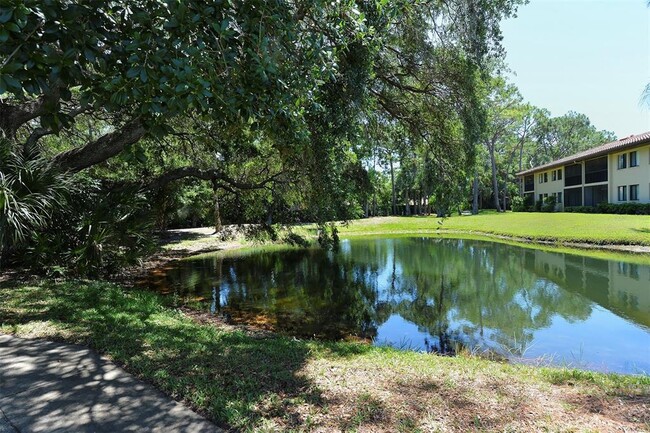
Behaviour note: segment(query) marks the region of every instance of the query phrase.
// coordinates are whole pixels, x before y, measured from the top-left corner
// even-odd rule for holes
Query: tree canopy
[[[368,164],[376,146],[393,149],[382,158],[404,173],[393,177],[393,194],[398,184],[423,202],[430,196],[448,207],[464,194],[463,180],[473,169],[476,144],[480,142],[487,119],[481,91],[491,60],[502,57],[499,21],[513,14],[521,0],[314,1],[290,0],[208,1],[137,0],[126,2],[47,0],[10,0],[0,5],[0,128],[8,154],[41,161],[44,168],[75,178],[80,192],[93,183],[97,201],[120,195],[144,194],[151,214],[188,200],[177,195],[192,190],[198,204],[212,201],[234,219],[272,220],[280,215],[317,221],[358,217],[373,188]],[[406,187],[404,166],[416,169],[409,175],[420,187]],[[182,191],[171,185],[182,180]],[[77,200],[68,195],[60,203]]]

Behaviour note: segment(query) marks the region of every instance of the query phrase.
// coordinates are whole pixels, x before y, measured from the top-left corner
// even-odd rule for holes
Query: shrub
[[[645,215],[650,215],[650,203],[601,203],[596,206],[582,206],[566,207],[564,212],[587,213],[618,214]]]
[[[544,212],[554,212],[556,207],[556,197],[552,196],[549,196],[544,199],[542,206],[541,204],[541,211]]]
[[[647,215],[650,215],[650,203],[622,203],[618,204],[606,203],[601,203],[597,206],[597,210],[599,213],[618,214]]]
[[[99,181],[77,176],[66,193],[65,201],[49,213],[47,225],[40,230],[31,232],[30,236],[16,248],[13,257],[17,263],[29,265],[34,272],[63,272],[79,276],[99,276],[115,273],[125,266],[137,264],[143,256],[153,251],[155,244],[155,238],[152,234],[153,223],[147,197],[138,191],[136,187],[117,190],[105,190]]]
[[[513,212],[522,212],[526,211],[527,207],[528,207],[525,202],[524,198],[518,195],[516,195],[512,197],[511,202],[511,208]]]

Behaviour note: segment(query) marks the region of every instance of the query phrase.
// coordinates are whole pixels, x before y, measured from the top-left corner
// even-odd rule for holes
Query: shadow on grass
[[[224,331],[214,326],[198,324],[180,313],[163,307],[161,298],[154,294],[143,292],[126,292],[111,284],[92,282],[67,282],[30,287],[0,288],[0,321],[5,331],[14,332],[33,322],[49,321],[54,330],[39,336],[83,343],[110,357],[129,371],[152,383],[175,398],[183,400],[221,425],[237,429],[254,426],[262,418],[282,414],[287,423],[298,424],[303,422],[298,413],[291,413],[291,408],[302,402],[319,406],[323,403],[318,389],[298,372],[310,356],[310,342],[277,337],[257,338],[238,331]],[[327,345],[333,355],[347,356],[355,353],[353,345]]]

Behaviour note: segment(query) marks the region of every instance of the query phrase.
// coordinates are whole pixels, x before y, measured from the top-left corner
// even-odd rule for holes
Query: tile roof
[[[628,137],[604,144],[600,146],[565,157],[540,166],[539,166],[517,173],[517,176],[521,176],[542,170],[553,168],[564,165],[581,161],[589,158],[593,158],[607,154],[615,151],[619,151],[627,148],[650,142],[650,131],[641,134],[633,135]]]

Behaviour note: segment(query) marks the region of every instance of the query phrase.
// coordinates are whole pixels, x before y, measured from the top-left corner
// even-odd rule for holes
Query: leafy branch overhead
[[[402,161],[393,157],[393,169],[409,166],[406,155],[421,157],[421,197],[432,195],[448,204],[461,197],[463,188],[445,188],[445,184],[458,181],[472,164],[486,119],[479,86],[487,76],[487,66],[502,57],[499,22],[514,13],[520,0],[395,0],[287,1],[245,0],[202,1],[140,0],[125,2],[46,0],[8,0],[0,3],[0,129],[10,152],[36,158],[52,170],[92,183],[97,198],[108,197],[116,184],[150,186],[138,191],[150,197],[151,213],[169,214],[174,206],[186,207],[189,201],[169,198],[190,190],[194,201],[204,207],[210,200],[233,221],[272,221],[276,218],[321,221],[359,217],[378,175],[368,166],[379,136],[394,136]],[[166,227],[165,218],[156,217],[158,226]]]

